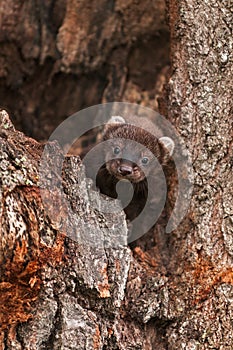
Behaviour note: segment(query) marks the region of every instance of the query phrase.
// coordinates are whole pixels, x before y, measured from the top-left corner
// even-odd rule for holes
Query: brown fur
[[[134,188],[134,193],[131,203],[124,209],[127,218],[131,221],[139,215],[145,205],[148,197],[147,178],[152,177],[156,183],[156,188],[159,189],[159,183],[160,179],[155,177],[158,175],[158,168],[153,160],[154,155],[162,166],[166,165],[170,158],[168,150],[164,146],[158,139],[162,136],[159,129],[151,122],[145,118],[129,117],[126,123],[119,123],[107,124],[103,136],[103,141],[110,141],[106,144],[104,152],[105,163],[97,173],[96,183],[102,193],[107,195],[113,198],[117,198],[116,187],[117,182],[124,179],[130,181]],[[152,206],[159,202],[161,196],[158,190],[151,201]],[[119,172],[120,167],[133,170],[130,174],[123,174]],[[145,157],[149,158],[149,164],[143,165],[141,160]],[[121,151],[118,156],[114,154],[114,147],[119,147]],[[124,159],[125,152],[129,158]],[[136,141],[131,143],[127,140]]]

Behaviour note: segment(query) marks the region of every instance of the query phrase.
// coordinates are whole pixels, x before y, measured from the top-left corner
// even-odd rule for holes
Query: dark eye
[[[144,165],[148,164],[149,160],[147,157],[143,157],[141,161],[143,165]]]
[[[118,155],[121,151],[121,149],[117,146],[116,146],[113,151],[115,155]]]

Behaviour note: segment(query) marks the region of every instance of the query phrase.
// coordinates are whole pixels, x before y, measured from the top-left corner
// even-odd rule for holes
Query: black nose
[[[128,165],[121,165],[120,167],[119,165],[118,172],[123,176],[124,176],[132,174],[133,170],[132,166]]]

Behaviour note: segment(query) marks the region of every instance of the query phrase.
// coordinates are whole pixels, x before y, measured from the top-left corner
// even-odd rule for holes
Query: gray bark
[[[171,247],[171,268],[175,277],[173,281],[176,287],[172,304],[177,306],[170,309],[170,317],[174,317],[174,321],[166,330],[169,349],[229,349],[233,348],[232,327],[232,318],[233,312],[232,295],[233,291],[232,280],[233,275],[232,254],[233,243],[232,238],[233,229],[232,222],[233,206],[232,147],[233,133],[232,124],[233,120],[232,87],[231,79],[233,71],[232,42],[232,4],[228,1],[217,2],[211,1],[169,1],[169,7],[172,49],[172,72],[168,85],[169,89],[168,102],[168,115],[185,141],[192,155],[194,172],[194,187],[190,210],[185,222],[172,234]]]
[[[16,131],[10,121],[6,112],[1,111],[1,166],[1,243],[0,247],[1,267],[1,293],[0,297],[1,311],[0,315],[2,330],[2,349],[101,349],[112,336],[110,330],[119,325],[120,309],[124,294],[131,257],[130,249],[125,246],[118,248],[104,248],[97,243],[104,231],[100,223],[104,221],[103,215],[90,209],[87,217],[87,204],[100,199],[97,192],[90,193],[83,168],[78,157],[67,158],[64,167],[64,187],[75,214],[74,218],[79,220],[77,226],[67,227],[66,234],[56,228],[57,221],[49,217],[42,199],[47,183],[52,180],[48,178],[41,184],[39,177],[39,162],[43,147],[33,140]],[[121,216],[113,214],[105,218],[106,224],[119,226],[121,235],[127,235],[123,212]],[[89,221],[90,225],[87,237],[93,236],[96,242],[92,244],[83,236],[82,241],[74,235],[86,230],[85,223]],[[58,214],[61,219],[67,216],[61,203],[57,202]],[[55,142],[50,146],[56,156],[61,152]],[[48,199],[58,201],[55,190]],[[78,227],[78,231],[71,234],[71,230]],[[58,175],[54,176],[56,183]],[[41,169],[46,173],[46,169]]]

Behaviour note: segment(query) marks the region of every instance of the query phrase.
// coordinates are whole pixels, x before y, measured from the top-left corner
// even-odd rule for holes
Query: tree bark
[[[80,244],[68,234],[69,226],[63,232],[46,213],[39,188],[38,169],[43,146],[15,130],[5,111],[1,111],[0,157],[0,178],[1,184],[0,199],[1,231],[0,254],[1,263],[0,284],[0,339],[1,349],[37,349],[116,349],[171,350],[186,349],[205,350],[210,349],[229,350],[233,348],[232,316],[233,270],[232,260],[233,250],[232,191],[233,185],[232,166],[232,6],[229,1],[171,0],[167,2],[171,37],[171,71],[164,97],[160,102],[161,110],[175,126],[188,148],[193,160],[194,178],[193,194],[188,214],[178,228],[170,234],[165,234],[163,226],[157,225],[154,230],[155,245],[144,250],[137,246],[133,252],[123,244],[121,248],[98,249],[88,244]],[[41,65],[58,51],[62,54],[56,69],[81,75],[81,66],[87,73],[84,79],[89,88],[88,73],[99,70],[108,57],[112,57],[108,75],[108,82],[98,95],[105,101],[118,94],[124,84],[131,86],[132,82],[126,82],[124,67],[126,56],[120,54],[133,33],[137,38],[157,30],[153,21],[154,13],[148,3],[137,5],[133,2],[100,3],[96,15],[82,2],[68,1],[65,12],[63,1],[34,6],[29,1],[22,4],[1,3],[1,23],[5,25],[1,40],[4,50],[13,49],[7,40],[14,40],[19,27],[15,28],[16,14],[36,11],[42,15],[40,36],[36,35],[37,21],[30,32],[26,23],[23,32],[31,38],[17,44],[27,58],[26,73],[29,68],[34,76],[48,78],[47,67],[41,76],[36,66],[39,61]],[[98,202],[100,195],[90,189],[78,157],[72,156],[64,161],[63,183],[68,201],[79,217],[94,223],[97,237],[103,235],[102,219],[110,227],[114,224],[123,228],[121,233],[124,238],[127,234],[123,214],[119,216],[106,216],[91,209],[93,200]],[[11,80],[21,85],[25,65],[18,62],[20,55],[16,54],[17,65],[13,65],[12,76],[8,73],[10,62],[2,56],[2,87]],[[98,47],[93,44],[91,26],[83,25],[77,29],[72,23],[80,23],[90,17],[101,28],[98,43],[102,46],[106,36],[108,41],[101,57],[95,57]],[[46,18],[47,9],[55,6],[63,10],[64,17],[53,18],[59,33],[57,43],[48,33]],[[30,112],[25,111],[25,117],[35,113],[35,106],[39,105],[43,94],[38,92],[37,99]],[[56,216],[61,221],[67,218],[67,213],[59,209]],[[135,26],[144,7],[145,14],[139,27]],[[57,143],[50,143],[55,155],[60,153]],[[55,190],[53,194],[58,209],[61,204]],[[121,36],[119,29],[124,21],[123,29],[125,36]],[[116,86],[114,80],[114,67],[117,72]],[[52,80],[56,78],[56,70],[52,70]],[[80,224],[80,232],[86,229]],[[40,44],[34,44],[40,37]],[[86,47],[90,42],[95,46]],[[109,27],[112,20],[115,26]]]
[[[127,99],[133,102],[142,102],[146,98],[152,106],[157,105],[157,98],[154,102],[154,95],[159,92],[160,86],[156,86],[157,76],[164,75],[161,71],[169,62],[169,36],[168,27],[165,21],[165,4],[163,0],[144,1],[124,0],[85,0],[50,0],[46,1],[34,0],[19,1],[15,0],[0,1],[0,43],[1,47],[0,68],[0,90],[1,106],[8,109],[11,113],[15,126],[27,134],[39,140],[47,139],[56,126],[60,124],[65,118],[83,108],[100,103],[123,100]]]
[[[192,154],[194,174],[194,187],[189,213],[186,219],[171,236],[170,249],[171,258],[170,269],[173,274],[174,292],[175,299],[171,299],[170,317],[174,320],[166,330],[168,349],[229,349],[233,348],[232,327],[232,314],[233,310],[232,297],[233,288],[232,241],[233,188],[232,165],[232,143],[233,139],[232,124],[232,85],[231,81],[232,71],[232,5],[226,1],[219,3],[211,1],[172,1],[168,3],[170,16],[172,73],[168,83],[168,99],[167,112]]]
[[[40,161],[43,149],[42,145],[15,130],[6,112],[1,111],[1,137],[0,141],[1,153],[1,243],[0,248],[1,266],[0,301],[1,345],[2,349],[101,349],[107,341],[111,342],[116,321],[120,316],[120,308],[123,298],[131,256],[130,249],[123,245],[121,249],[102,248],[93,241],[91,245],[85,237],[81,240],[71,234],[72,227],[64,227],[62,232],[57,229],[57,221],[50,217],[45,209],[44,193],[46,189],[46,183],[41,183]],[[100,196],[97,192],[89,191],[83,168],[78,157],[66,158],[64,165],[64,187],[77,219],[82,218],[77,224],[78,230],[77,235],[86,229],[85,223],[90,223],[86,237],[93,236],[96,242],[103,236],[102,222],[119,227],[121,235],[127,237],[127,232],[123,214],[113,214],[108,217],[91,209],[94,202],[98,202]],[[55,188],[48,199],[56,201],[58,210],[57,215],[61,220],[66,218],[65,206],[60,202]],[[52,154],[59,158],[59,148],[56,143],[51,143]],[[58,181],[58,173],[54,181]],[[50,162],[48,158],[47,163],[49,168]],[[42,169],[46,174],[47,168]]]

